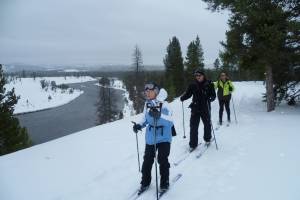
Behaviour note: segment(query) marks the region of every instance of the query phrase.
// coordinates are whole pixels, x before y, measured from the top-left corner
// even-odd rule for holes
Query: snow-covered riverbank
[[[55,90],[52,90],[50,85],[46,90],[46,88],[42,89],[41,80],[44,80],[49,83],[53,81],[58,85],[65,84],[78,83],[96,80],[92,78],[84,76],[85,77],[52,77],[34,78],[36,79],[31,78],[27,78],[15,79],[11,81],[7,84],[5,86],[7,90],[12,90],[10,89],[15,88],[16,95],[20,96],[20,98],[16,106],[15,105],[15,110],[14,114],[30,112],[51,108],[63,105],[73,100],[82,94],[83,92],[79,90],[67,89],[56,88]]]

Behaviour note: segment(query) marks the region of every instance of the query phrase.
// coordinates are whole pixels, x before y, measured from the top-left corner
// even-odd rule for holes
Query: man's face
[[[204,80],[204,75],[203,75],[199,73],[200,74],[195,74],[195,77],[198,82],[203,82]]]
[[[156,94],[154,90],[148,89],[146,91],[145,89],[145,94],[147,99],[150,100],[152,100],[156,98]]]

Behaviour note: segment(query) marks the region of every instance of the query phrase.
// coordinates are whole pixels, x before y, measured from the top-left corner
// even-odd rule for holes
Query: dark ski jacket
[[[208,111],[209,108],[210,110],[210,102],[214,101],[216,98],[216,94],[213,82],[205,79],[203,82],[199,82],[196,80],[191,83],[188,87],[184,94],[180,97],[180,100],[183,101],[189,99],[193,95],[192,102],[189,107],[192,109],[192,112],[204,112]]]

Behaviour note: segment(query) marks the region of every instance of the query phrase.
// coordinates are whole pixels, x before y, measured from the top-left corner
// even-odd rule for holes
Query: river
[[[101,111],[104,104],[101,94],[107,89],[95,85],[96,81],[81,83],[69,84],[70,87],[83,90],[85,92],[74,100],[67,104],[54,108],[36,112],[18,115],[15,116],[20,120],[21,125],[26,127],[31,139],[35,144],[39,144],[65,136],[103,123],[103,112]],[[115,112],[122,112],[124,105],[123,90],[110,89],[110,95],[114,101],[114,105]]]

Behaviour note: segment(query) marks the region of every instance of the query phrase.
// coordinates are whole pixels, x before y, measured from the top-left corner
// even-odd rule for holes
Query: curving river
[[[96,86],[97,81],[91,81],[91,82],[68,84],[70,87],[83,90],[85,92],[74,100],[67,104],[62,106],[46,110],[26,114],[16,115],[16,116],[20,121],[21,125],[26,127],[31,138],[34,144],[39,144],[71,134],[75,132],[83,130],[106,122],[116,120],[114,119],[108,119],[103,109],[106,105],[106,101],[104,102],[103,94],[107,89],[102,87]],[[114,113],[120,113],[120,117],[124,106],[124,96],[123,98],[124,91],[114,89],[110,89],[109,93],[110,97],[113,101]]]

